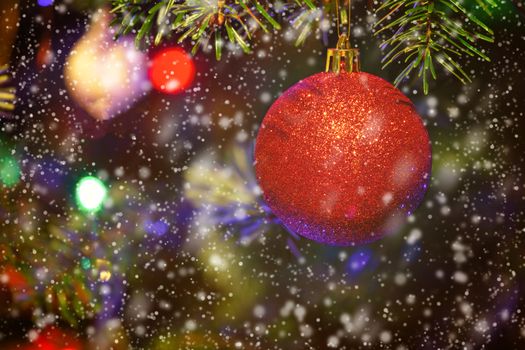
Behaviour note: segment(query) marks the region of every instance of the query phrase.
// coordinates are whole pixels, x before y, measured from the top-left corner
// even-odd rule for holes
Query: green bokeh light
[[[93,212],[99,210],[107,196],[107,189],[105,185],[102,181],[95,177],[91,176],[86,176],[81,179],[77,184],[76,189],[76,200],[78,205],[81,209],[86,211]]]
[[[0,159],[0,181],[4,186],[11,187],[15,185],[19,182],[21,174],[21,170],[19,165],[17,161],[14,157],[10,156],[6,156]]]
[[[91,261],[90,259],[86,257],[82,257],[80,262],[81,266],[84,270],[87,270],[91,268]]]

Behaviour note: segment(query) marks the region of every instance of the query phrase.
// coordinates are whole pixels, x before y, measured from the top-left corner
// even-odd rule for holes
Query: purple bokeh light
[[[364,249],[360,250],[359,250],[349,257],[348,261],[347,266],[349,272],[359,272],[363,270],[365,268],[369,261],[371,257],[371,253],[369,250]]]
[[[168,224],[162,221],[153,221],[147,220],[145,223],[145,229],[148,234],[152,234],[157,236],[161,236],[165,235],[168,231],[169,227]]]
[[[43,7],[49,6],[53,4],[54,0],[37,0],[38,5],[39,5]]]

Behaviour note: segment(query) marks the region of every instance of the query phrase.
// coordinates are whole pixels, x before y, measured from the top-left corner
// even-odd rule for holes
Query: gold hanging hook
[[[348,26],[347,33],[340,34],[340,27],[339,0],[336,0],[336,16],[338,40],[336,48],[331,48],[327,50],[326,71],[329,72],[340,73],[341,71],[350,72],[360,72],[359,49],[352,49],[350,45],[351,14],[351,0],[348,0]]]

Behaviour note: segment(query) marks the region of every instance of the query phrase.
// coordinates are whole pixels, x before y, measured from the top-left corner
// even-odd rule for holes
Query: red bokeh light
[[[190,86],[195,76],[195,66],[191,57],[181,48],[177,47],[166,49],[158,53],[153,57],[149,71],[149,78],[154,88],[159,91],[170,94],[176,94],[182,92]]]
[[[42,330],[36,339],[32,343],[17,349],[28,350],[79,350],[83,348],[79,340],[72,333],[68,331],[63,331],[52,326]]]

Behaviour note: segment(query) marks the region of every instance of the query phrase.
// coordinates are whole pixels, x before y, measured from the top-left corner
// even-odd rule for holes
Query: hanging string
[[[340,29],[341,26],[340,21],[339,0],[336,0],[336,13],[337,33],[339,38],[341,36]],[[348,23],[347,34],[348,39],[350,39],[351,19],[351,0],[348,0],[348,4],[347,23]]]
[[[350,40],[351,20],[351,0],[348,0],[348,6],[347,23],[348,23],[347,34],[348,39]]]
[[[336,16],[337,32],[339,38],[340,36],[340,22],[339,5],[339,0],[336,0]]]
[[[347,23],[348,25],[346,31],[341,32],[341,25],[340,0],[335,0],[336,10],[335,9],[337,28],[338,40],[335,48],[330,48],[327,50],[326,69],[325,67],[326,72],[335,72],[333,73],[347,72],[351,73],[360,71],[359,54],[359,49],[352,49],[350,42],[351,18],[351,0],[348,0],[348,11],[346,17]]]

